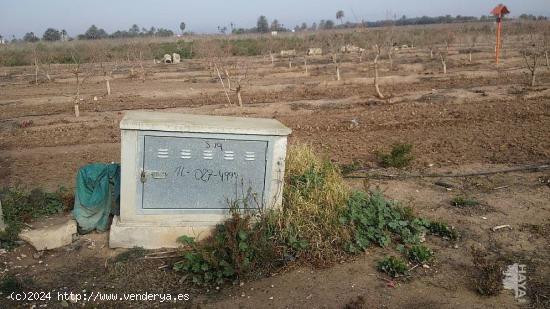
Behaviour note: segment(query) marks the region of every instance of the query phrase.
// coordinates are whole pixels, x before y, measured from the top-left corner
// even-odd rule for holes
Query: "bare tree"
[[[444,51],[443,51],[439,49],[438,50],[437,52],[442,66],[443,74],[446,75],[447,73],[447,54],[448,56],[447,49]]]
[[[477,35],[474,34],[468,37],[468,47],[469,59],[468,57],[469,63],[472,63],[472,57],[473,49],[475,48],[477,40]]]
[[[335,67],[336,80],[339,81],[341,80],[341,70],[340,70],[342,54],[341,53],[341,49],[345,46],[344,41],[343,35],[340,33],[326,33],[323,39],[325,42],[326,49],[328,50],[330,59]]]
[[[538,59],[544,55],[546,56],[545,49],[546,49],[545,44],[541,38],[539,34],[533,33],[526,37],[525,44],[521,51],[524,61],[526,67],[530,73],[530,84],[533,88],[536,84],[536,76],[537,68],[539,64]]]
[[[229,69],[224,69],[225,74],[228,82],[228,89],[236,93],[238,103],[240,107],[243,107],[243,102],[241,94],[245,82],[246,82],[248,75],[248,67],[246,66],[237,65]],[[230,86],[233,84],[234,87]]]
[[[373,62],[374,68],[374,85],[377,96],[381,99],[385,98],[381,92],[379,86],[378,80],[379,76],[378,69],[378,63],[381,52],[381,51],[379,44],[375,45],[375,54]]]
[[[118,68],[118,62],[115,58],[113,64],[112,60],[113,60],[109,52],[108,46],[101,42],[99,42],[93,46],[94,52],[97,56],[99,64],[100,69],[105,83],[107,96],[111,96],[111,81],[113,78],[113,71],[116,71]]]
[[[550,41],[550,29],[545,29],[545,31],[543,33],[543,47],[546,65],[547,69],[550,70],[550,61],[549,57]]]
[[[267,47],[269,56],[271,61],[271,65],[274,66],[275,64],[274,47],[275,44],[273,36],[269,35],[267,43]]]
[[[224,82],[224,80],[221,73],[220,72],[220,68],[219,68],[217,63],[214,63],[214,67],[216,71],[218,77],[222,86],[222,88],[224,92],[229,105],[232,105],[231,99],[230,99],[228,91],[230,90],[230,83],[227,88]]]
[[[531,75],[531,80],[530,84],[533,88],[536,84],[536,75],[537,63],[537,59],[539,56],[539,52],[533,45],[533,48],[525,49],[522,52],[525,64]]]
[[[209,40],[201,41],[198,51],[202,57],[206,58],[209,65],[214,71],[215,75],[219,81],[227,101],[228,105],[233,105],[230,93],[234,92],[238,103],[241,108],[243,105],[242,92],[248,80],[248,66],[246,66],[245,62],[235,58],[232,58],[233,52],[233,44],[224,44],[225,48],[221,50],[215,41]]]
[[[73,63],[73,67],[72,72],[75,77],[75,91],[73,99],[75,116],[79,117],[80,113],[79,108],[79,104],[81,100],[80,96],[80,92],[86,80],[91,77],[94,73],[94,63],[96,59],[92,58],[87,68],[75,50],[71,50],[71,56]]]
[[[45,48],[41,48],[37,45],[34,45],[33,52],[33,62],[35,69],[35,83],[37,86],[39,82],[38,78],[40,70],[49,81],[53,80],[52,79],[50,74],[51,64],[50,53]],[[45,67],[42,63],[44,61],[47,63]]]
[[[145,82],[147,73],[146,69],[144,65],[144,58],[149,55],[149,51],[148,42],[142,39],[139,41],[134,41],[129,44],[127,54],[127,60],[130,66],[130,77],[135,77],[136,75],[135,70],[136,66],[139,67],[139,77],[142,82]]]

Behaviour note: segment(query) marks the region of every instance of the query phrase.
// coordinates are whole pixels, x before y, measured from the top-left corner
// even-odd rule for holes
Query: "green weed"
[[[385,258],[378,262],[377,267],[378,270],[391,276],[394,277],[405,274],[407,271],[407,265],[405,261],[400,258],[391,256]]]
[[[183,259],[174,265],[175,270],[189,272],[192,282],[198,285],[222,284],[226,281],[234,281],[247,276],[253,271],[269,265],[274,256],[273,247],[260,224],[252,225],[250,216],[244,216],[234,213],[231,219],[217,226],[213,236],[202,242],[198,243],[192,238],[184,236],[177,239],[182,243],[192,248],[184,254]]]
[[[459,233],[455,230],[447,225],[446,223],[434,221],[435,222],[429,222],[426,226],[431,234],[435,235],[452,240],[457,240],[459,237]]]
[[[349,244],[347,249],[352,253],[365,250],[373,243],[383,247],[388,246],[391,242],[392,238],[397,238],[398,242],[407,243],[418,243],[421,235],[425,228],[427,221],[421,219],[415,218],[407,208],[402,208],[396,203],[386,199],[378,192],[371,194],[367,194],[363,192],[354,192],[348,201],[349,210],[344,217],[340,218],[342,223],[350,226],[354,232],[353,242]]]
[[[480,202],[475,199],[461,196],[456,196],[451,200],[451,204],[456,207],[462,208],[467,207],[472,207],[476,206],[480,204]]]
[[[382,166],[385,167],[389,167],[402,168],[408,166],[414,158],[411,154],[412,149],[413,145],[409,144],[398,143],[393,145],[390,153],[378,153],[378,157]]]
[[[433,252],[428,248],[423,245],[415,245],[411,247],[411,248],[407,250],[407,254],[409,261],[416,263],[424,264],[430,261],[433,257]]]

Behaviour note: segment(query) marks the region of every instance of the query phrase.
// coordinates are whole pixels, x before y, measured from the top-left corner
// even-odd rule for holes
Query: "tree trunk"
[[[392,52],[390,52],[392,51],[388,52],[388,55],[390,67],[390,71],[394,70],[393,69],[393,63]],[[390,48],[392,48],[391,46]]]
[[[441,64],[442,62],[443,74],[446,75],[447,71],[446,63],[445,58],[441,55],[443,54],[439,53]]]
[[[228,89],[232,90],[231,89],[231,79],[228,71],[226,70],[228,69],[224,69],[224,71],[228,85]]]
[[[224,83],[223,80],[223,79],[217,66],[217,64],[215,67],[216,71],[224,92],[229,105],[232,105],[230,98]]]
[[[304,57],[304,64],[305,70],[305,74],[308,74],[308,66],[307,61],[307,57],[308,56]]]
[[[546,63],[547,68],[549,68],[550,70],[550,65],[548,51],[545,51],[545,55]]]
[[[140,50],[139,55],[139,64],[141,69],[142,77],[142,82],[144,83],[146,79],[146,74],[145,69],[142,62],[142,53]]]
[[[80,114],[79,113],[79,103],[77,102],[76,101],[74,107],[75,117],[77,117],[78,118]]]
[[[534,68],[531,72],[531,87],[534,87],[536,83],[536,76],[535,72],[536,72]]]
[[[340,81],[341,80],[340,71],[339,65],[337,65],[336,68],[337,81]]]
[[[108,79],[106,79],[106,85],[107,91],[107,95],[110,96],[111,94],[110,80]]]
[[[237,97],[238,101],[240,107],[244,106],[243,105],[241,94],[241,86],[238,86],[236,90]]]
[[[433,50],[434,49],[430,48],[430,59],[433,59],[434,55],[433,57]]]
[[[38,85],[38,70],[39,72],[38,64],[36,58],[35,59],[35,84]]]
[[[384,99],[384,97],[380,91],[378,83],[378,61],[379,55],[378,53],[374,59],[374,69],[375,73],[374,78],[374,84],[377,95],[380,99]]]
[[[293,68],[292,67],[292,62],[290,58],[289,59],[289,69]]]
[[[270,51],[271,65],[274,66],[274,57],[272,53]]]
[[[472,50],[470,50],[469,53],[469,63],[472,63]]]

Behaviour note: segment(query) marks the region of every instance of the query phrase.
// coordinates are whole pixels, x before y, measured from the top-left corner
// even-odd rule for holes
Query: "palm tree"
[[[341,24],[343,24],[344,12],[343,10],[338,10],[340,11],[337,11],[336,15],[336,19],[341,21]]]
[[[186,26],[185,22],[181,22],[180,25],[180,29],[183,35],[184,29],[185,31]]]

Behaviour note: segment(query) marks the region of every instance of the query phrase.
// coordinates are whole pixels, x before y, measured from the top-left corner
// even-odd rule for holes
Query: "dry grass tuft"
[[[347,201],[350,195],[350,190],[345,183],[337,166],[329,161],[318,158],[310,146],[306,145],[290,146],[286,163],[285,187],[283,198],[283,208],[277,217],[277,223],[280,231],[284,231],[283,241],[295,249],[294,253],[317,265],[327,265],[334,261],[342,252],[342,244],[348,242],[351,236],[349,230],[339,223],[339,219],[343,216],[347,209]]]

